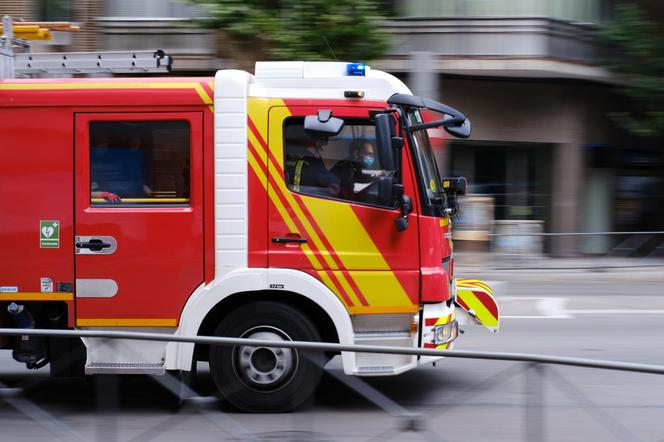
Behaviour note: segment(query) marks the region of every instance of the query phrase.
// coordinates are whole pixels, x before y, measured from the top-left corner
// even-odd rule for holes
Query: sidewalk
[[[613,279],[655,282],[664,283],[664,258],[589,257],[565,258],[553,258],[541,255],[511,256],[487,253],[456,252],[454,256],[455,262],[455,276],[494,280],[517,279],[524,278],[542,280],[596,280],[600,279],[604,281]],[[664,295],[664,285],[662,291]]]

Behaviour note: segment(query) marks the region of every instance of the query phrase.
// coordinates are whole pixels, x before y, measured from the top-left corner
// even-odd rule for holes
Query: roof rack
[[[161,50],[147,51],[74,52],[30,53],[31,46],[30,40],[45,40],[52,39],[50,31],[78,32],[79,28],[67,22],[15,22],[10,16],[4,16],[2,20],[0,43],[0,78],[13,78],[20,76],[67,74],[122,73],[163,73],[171,71],[172,59]],[[25,52],[15,52],[15,48],[19,48]]]
[[[162,73],[170,71],[172,59],[161,50],[154,51],[133,51],[99,52],[22,53],[15,54],[15,70],[16,74],[28,75],[39,74],[115,73]]]

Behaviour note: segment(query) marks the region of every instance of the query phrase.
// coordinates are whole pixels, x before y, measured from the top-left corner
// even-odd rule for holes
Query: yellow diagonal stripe
[[[348,203],[330,201],[316,198],[302,198],[306,206],[327,237],[332,246],[337,252],[345,268],[350,270],[350,274],[367,301],[371,305],[401,305],[414,304],[409,297],[361,222]],[[339,220],[345,221],[340,226]]]
[[[263,169],[259,166],[258,161],[254,155],[251,150],[248,150],[248,160],[251,167],[254,172],[258,178],[262,186],[263,190],[267,190],[267,178],[265,173]]]

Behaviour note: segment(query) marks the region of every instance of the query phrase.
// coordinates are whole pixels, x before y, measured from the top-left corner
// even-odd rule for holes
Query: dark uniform
[[[323,160],[319,157],[313,155],[307,148],[290,149],[286,159],[286,165],[285,169],[288,186],[292,191],[325,196],[338,196],[340,182],[339,178],[325,167]]]

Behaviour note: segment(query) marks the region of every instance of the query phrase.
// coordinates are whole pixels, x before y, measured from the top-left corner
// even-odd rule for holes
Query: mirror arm
[[[399,198],[400,202],[400,217],[395,220],[395,225],[398,232],[405,231],[408,227],[408,215],[413,209],[412,202],[409,196],[403,195]]]
[[[427,129],[437,127],[457,127],[463,125],[465,118],[463,116],[460,118],[458,117],[454,117],[446,119],[442,119],[420,124],[412,125],[408,126],[408,132],[410,133],[424,129]]]
[[[454,217],[459,211],[459,205],[456,193],[452,193],[447,195],[447,200],[446,204],[442,207],[441,211],[441,215],[445,216]]]

